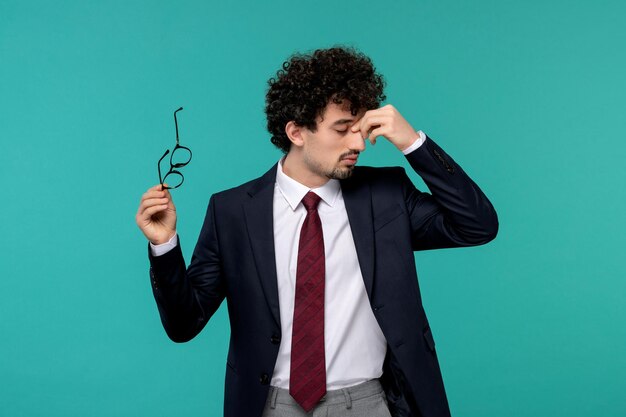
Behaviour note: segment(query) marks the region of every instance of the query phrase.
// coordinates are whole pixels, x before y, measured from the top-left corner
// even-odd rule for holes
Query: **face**
[[[352,173],[359,154],[365,149],[365,143],[359,131],[353,133],[349,128],[364,115],[365,110],[360,111],[355,117],[350,113],[349,102],[345,101],[340,105],[330,102],[322,117],[317,117],[317,131],[313,132],[305,128],[302,131],[303,145],[301,151],[303,168],[310,174],[326,181],[330,179],[344,179],[349,177]]]

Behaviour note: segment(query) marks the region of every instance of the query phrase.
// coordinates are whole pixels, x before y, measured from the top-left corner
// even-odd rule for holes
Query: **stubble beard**
[[[335,167],[331,172],[326,175],[330,179],[334,179],[341,180],[349,178],[352,175],[353,171],[354,165],[347,167]]]
[[[334,179],[341,180],[349,178],[352,174],[354,169],[354,165],[346,166],[344,167],[335,165],[330,172],[326,169],[317,161],[310,159],[306,153],[304,155],[304,161],[311,171],[319,175],[330,179]],[[354,152],[350,152],[340,156],[338,163],[340,163],[343,158],[350,155],[359,154]]]

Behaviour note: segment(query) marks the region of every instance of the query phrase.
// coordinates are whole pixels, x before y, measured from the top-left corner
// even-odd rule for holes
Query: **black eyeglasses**
[[[179,187],[184,181],[184,177],[182,173],[174,168],[180,168],[186,166],[191,161],[192,153],[189,148],[179,145],[179,141],[178,126],[176,113],[184,109],[181,107],[174,112],[174,117],[176,129],[176,145],[172,151],[170,157],[170,168],[166,175],[162,177],[160,166],[162,161],[170,151],[169,149],[163,154],[158,163],[159,180],[163,189],[173,189]],[[163,185],[167,178],[170,178],[171,184],[167,186]]]

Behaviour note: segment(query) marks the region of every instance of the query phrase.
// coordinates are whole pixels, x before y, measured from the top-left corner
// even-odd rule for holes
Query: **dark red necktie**
[[[294,315],[292,327],[292,340],[290,378],[289,390],[290,394],[301,406],[306,412],[310,411],[326,393],[326,380],[324,336],[325,257],[321,222],[317,210],[320,197],[312,192],[307,192],[302,202],[307,211],[300,235],[297,264]]]

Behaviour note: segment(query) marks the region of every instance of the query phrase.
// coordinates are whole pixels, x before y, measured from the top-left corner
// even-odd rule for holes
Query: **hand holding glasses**
[[[179,145],[179,141],[178,126],[176,113],[184,109],[181,107],[174,112],[174,116],[176,131],[176,145],[172,151],[170,157],[170,170],[162,177],[160,166],[162,161],[170,151],[169,148],[158,161],[158,166],[159,178],[162,190],[165,189],[173,189],[179,187],[184,182],[184,177],[182,173],[176,169],[186,166],[191,161],[192,153],[189,148]],[[174,186],[165,186],[164,183],[169,178],[172,185]]]

